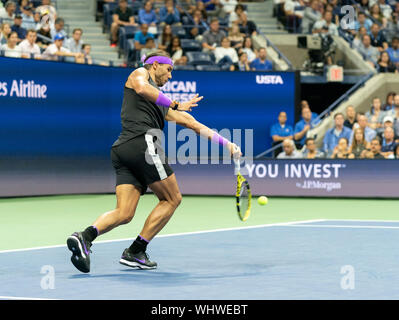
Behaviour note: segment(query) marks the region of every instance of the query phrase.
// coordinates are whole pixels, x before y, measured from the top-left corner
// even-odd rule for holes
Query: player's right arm
[[[192,130],[204,138],[212,141],[216,143],[222,144],[226,146],[230,152],[231,156],[236,155],[239,157],[242,155],[240,148],[235,144],[220,136],[213,130],[204,125],[195,119],[193,116],[186,112],[182,112],[170,109],[166,115],[165,120],[174,122],[179,125]]]
[[[167,108],[173,107],[177,102],[173,101],[168,102],[168,105],[165,105],[165,101],[171,100],[159,90],[150,84],[148,80],[149,79],[149,75],[148,71],[144,68],[139,68],[131,73],[126,83],[126,87],[133,89],[137,92],[136,93],[153,102],[163,106]],[[199,102],[204,97],[198,97],[198,94],[190,100],[182,103],[178,103],[178,111],[191,111],[191,108],[197,106],[197,102]],[[164,97],[161,99],[159,98]]]
[[[126,83],[126,87],[133,89],[137,92],[136,93],[153,102],[156,102],[160,91],[150,84],[148,80],[149,79],[149,75],[148,71],[144,68],[138,68],[130,74]],[[170,107],[174,105],[171,103]]]

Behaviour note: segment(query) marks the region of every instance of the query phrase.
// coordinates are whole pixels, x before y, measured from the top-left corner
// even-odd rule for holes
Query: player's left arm
[[[229,150],[231,155],[237,155],[241,156],[242,154],[240,148],[235,144],[220,136],[213,130],[204,125],[195,119],[193,116],[186,112],[177,111],[175,110],[169,109],[167,114],[165,120],[173,122],[184,127],[192,130],[198,134],[206,139],[211,140],[216,143],[224,144]]]

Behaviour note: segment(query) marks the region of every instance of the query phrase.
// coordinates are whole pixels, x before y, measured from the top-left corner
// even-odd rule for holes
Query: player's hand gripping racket
[[[245,221],[249,218],[251,209],[251,204],[252,196],[249,183],[240,173],[240,163],[239,156],[233,154],[233,159],[235,163],[235,169],[237,177],[236,202],[236,205],[238,216],[241,221]],[[242,154],[237,148],[238,154]]]

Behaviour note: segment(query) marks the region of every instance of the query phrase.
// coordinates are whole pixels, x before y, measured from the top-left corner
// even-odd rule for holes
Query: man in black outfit
[[[349,105],[346,109],[346,119],[344,122],[344,126],[350,128],[352,131],[353,127],[353,126],[356,121],[356,112],[355,108],[351,105]]]
[[[385,159],[385,158],[381,153],[381,143],[379,139],[377,138],[375,138],[371,140],[370,145],[370,151],[366,152],[365,157],[365,158],[372,159]]]
[[[175,175],[169,165],[161,144],[156,137],[156,133],[163,130],[165,120],[174,122],[180,125],[193,130],[198,134],[228,148],[232,156],[241,156],[240,148],[204,125],[195,120],[189,113],[182,111],[190,111],[203,98],[196,95],[189,101],[179,103],[171,100],[159,90],[171,77],[173,62],[168,54],[162,51],[158,51],[144,58],[144,66],[133,71],[125,83],[124,96],[121,113],[122,127],[122,132],[111,148],[111,160],[116,173],[116,186],[117,206],[114,210],[104,213],[82,232],[74,232],[67,240],[67,246],[72,252],[71,261],[77,269],[83,272],[90,272],[90,249],[92,242],[98,235],[103,234],[120,225],[129,223],[133,218],[140,196],[144,194],[149,186],[160,201],[149,215],[142,230],[130,247],[125,249],[119,263],[135,268],[146,269],[153,269],[157,267],[157,263],[149,260],[146,250],[149,242],[159,233],[169,220],[180,203],[182,198]]]
[[[116,46],[118,38],[118,32],[120,27],[123,26],[138,26],[138,25],[135,21],[132,9],[128,7],[128,3],[127,0],[119,0],[119,4],[117,8],[115,10],[112,16],[113,22],[112,22],[110,31],[111,35],[111,46]]]

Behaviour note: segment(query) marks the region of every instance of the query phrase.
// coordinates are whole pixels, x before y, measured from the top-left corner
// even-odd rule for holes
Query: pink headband
[[[161,64],[168,64],[172,66],[173,66],[173,62],[170,58],[163,56],[154,56],[147,59],[147,61],[144,60],[146,60],[146,56],[144,54],[143,57],[142,56],[141,61],[145,64],[152,64],[156,61]]]

